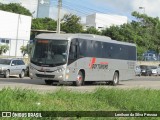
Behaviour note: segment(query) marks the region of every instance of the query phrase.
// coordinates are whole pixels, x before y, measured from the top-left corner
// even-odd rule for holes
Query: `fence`
[[[140,61],[154,61],[152,62],[159,61],[160,63],[160,54],[152,56],[137,56],[137,60]]]
[[[20,48],[23,46],[26,46],[27,45],[29,40],[17,39],[19,40],[14,39],[0,38],[0,44],[3,45],[8,45],[9,46],[9,50],[5,53],[3,54],[4,58],[5,56],[10,57],[23,57],[23,53],[22,55]]]

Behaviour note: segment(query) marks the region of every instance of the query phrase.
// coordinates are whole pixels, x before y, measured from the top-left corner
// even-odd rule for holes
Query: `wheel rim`
[[[114,77],[114,83],[117,83],[118,82],[118,78],[116,74]]]
[[[7,69],[6,73],[6,77],[9,77],[9,71]]]
[[[78,74],[77,78],[77,82],[80,84],[82,84],[83,78],[83,76],[79,74]]]
[[[21,77],[24,77],[24,71],[21,72]]]

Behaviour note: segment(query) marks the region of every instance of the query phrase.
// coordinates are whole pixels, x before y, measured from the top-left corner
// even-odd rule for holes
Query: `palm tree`
[[[0,54],[1,56],[4,52],[5,53],[9,50],[9,46],[7,45],[0,45]]]
[[[27,47],[25,46],[21,46],[21,49],[20,47],[21,52],[23,55],[24,57],[26,53],[27,55]]]

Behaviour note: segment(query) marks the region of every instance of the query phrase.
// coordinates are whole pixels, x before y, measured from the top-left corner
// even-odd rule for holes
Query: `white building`
[[[2,11],[0,10],[1,21],[0,22],[1,29],[0,30],[0,44],[7,44],[9,47],[9,51],[3,56],[11,56],[22,57],[22,52],[21,54],[20,47],[22,46],[26,46],[28,42],[30,39],[31,21],[31,17],[29,16],[22,15],[8,12]]]
[[[119,26],[125,23],[127,23],[127,21],[128,21],[126,16],[114,15],[108,14],[94,13],[96,14],[88,15],[86,18],[86,27],[94,27],[99,30],[107,28],[109,28],[109,27],[114,25],[115,26]]]

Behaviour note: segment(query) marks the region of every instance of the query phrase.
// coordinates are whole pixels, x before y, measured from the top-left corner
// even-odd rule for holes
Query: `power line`
[[[96,9],[94,9],[89,7],[84,4],[82,5],[83,4],[78,4],[74,3],[74,7],[87,10],[88,11],[93,12],[97,12],[107,14],[105,13],[111,14],[109,13],[113,13],[116,12],[110,9],[102,8],[100,9],[102,10]],[[72,5],[72,3],[68,1],[63,0],[65,1],[63,3],[69,4]]]
[[[64,7],[71,10],[77,11],[83,14],[84,15],[88,16],[88,14],[83,10],[78,8],[78,10],[76,9],[77,10],[73,9],[72,8],[72,7],[67,4],[68,5],[64,4],[63,5]],[[102,25],[106,25],[105,22],[106,24],[106,20],[104,19],[96,18],[97,20],[102,21],[101,23]],[[113,21],[117,21],[113,18],[109,18]],[[82,11],[83,11],[83,12],[82,13]]]

